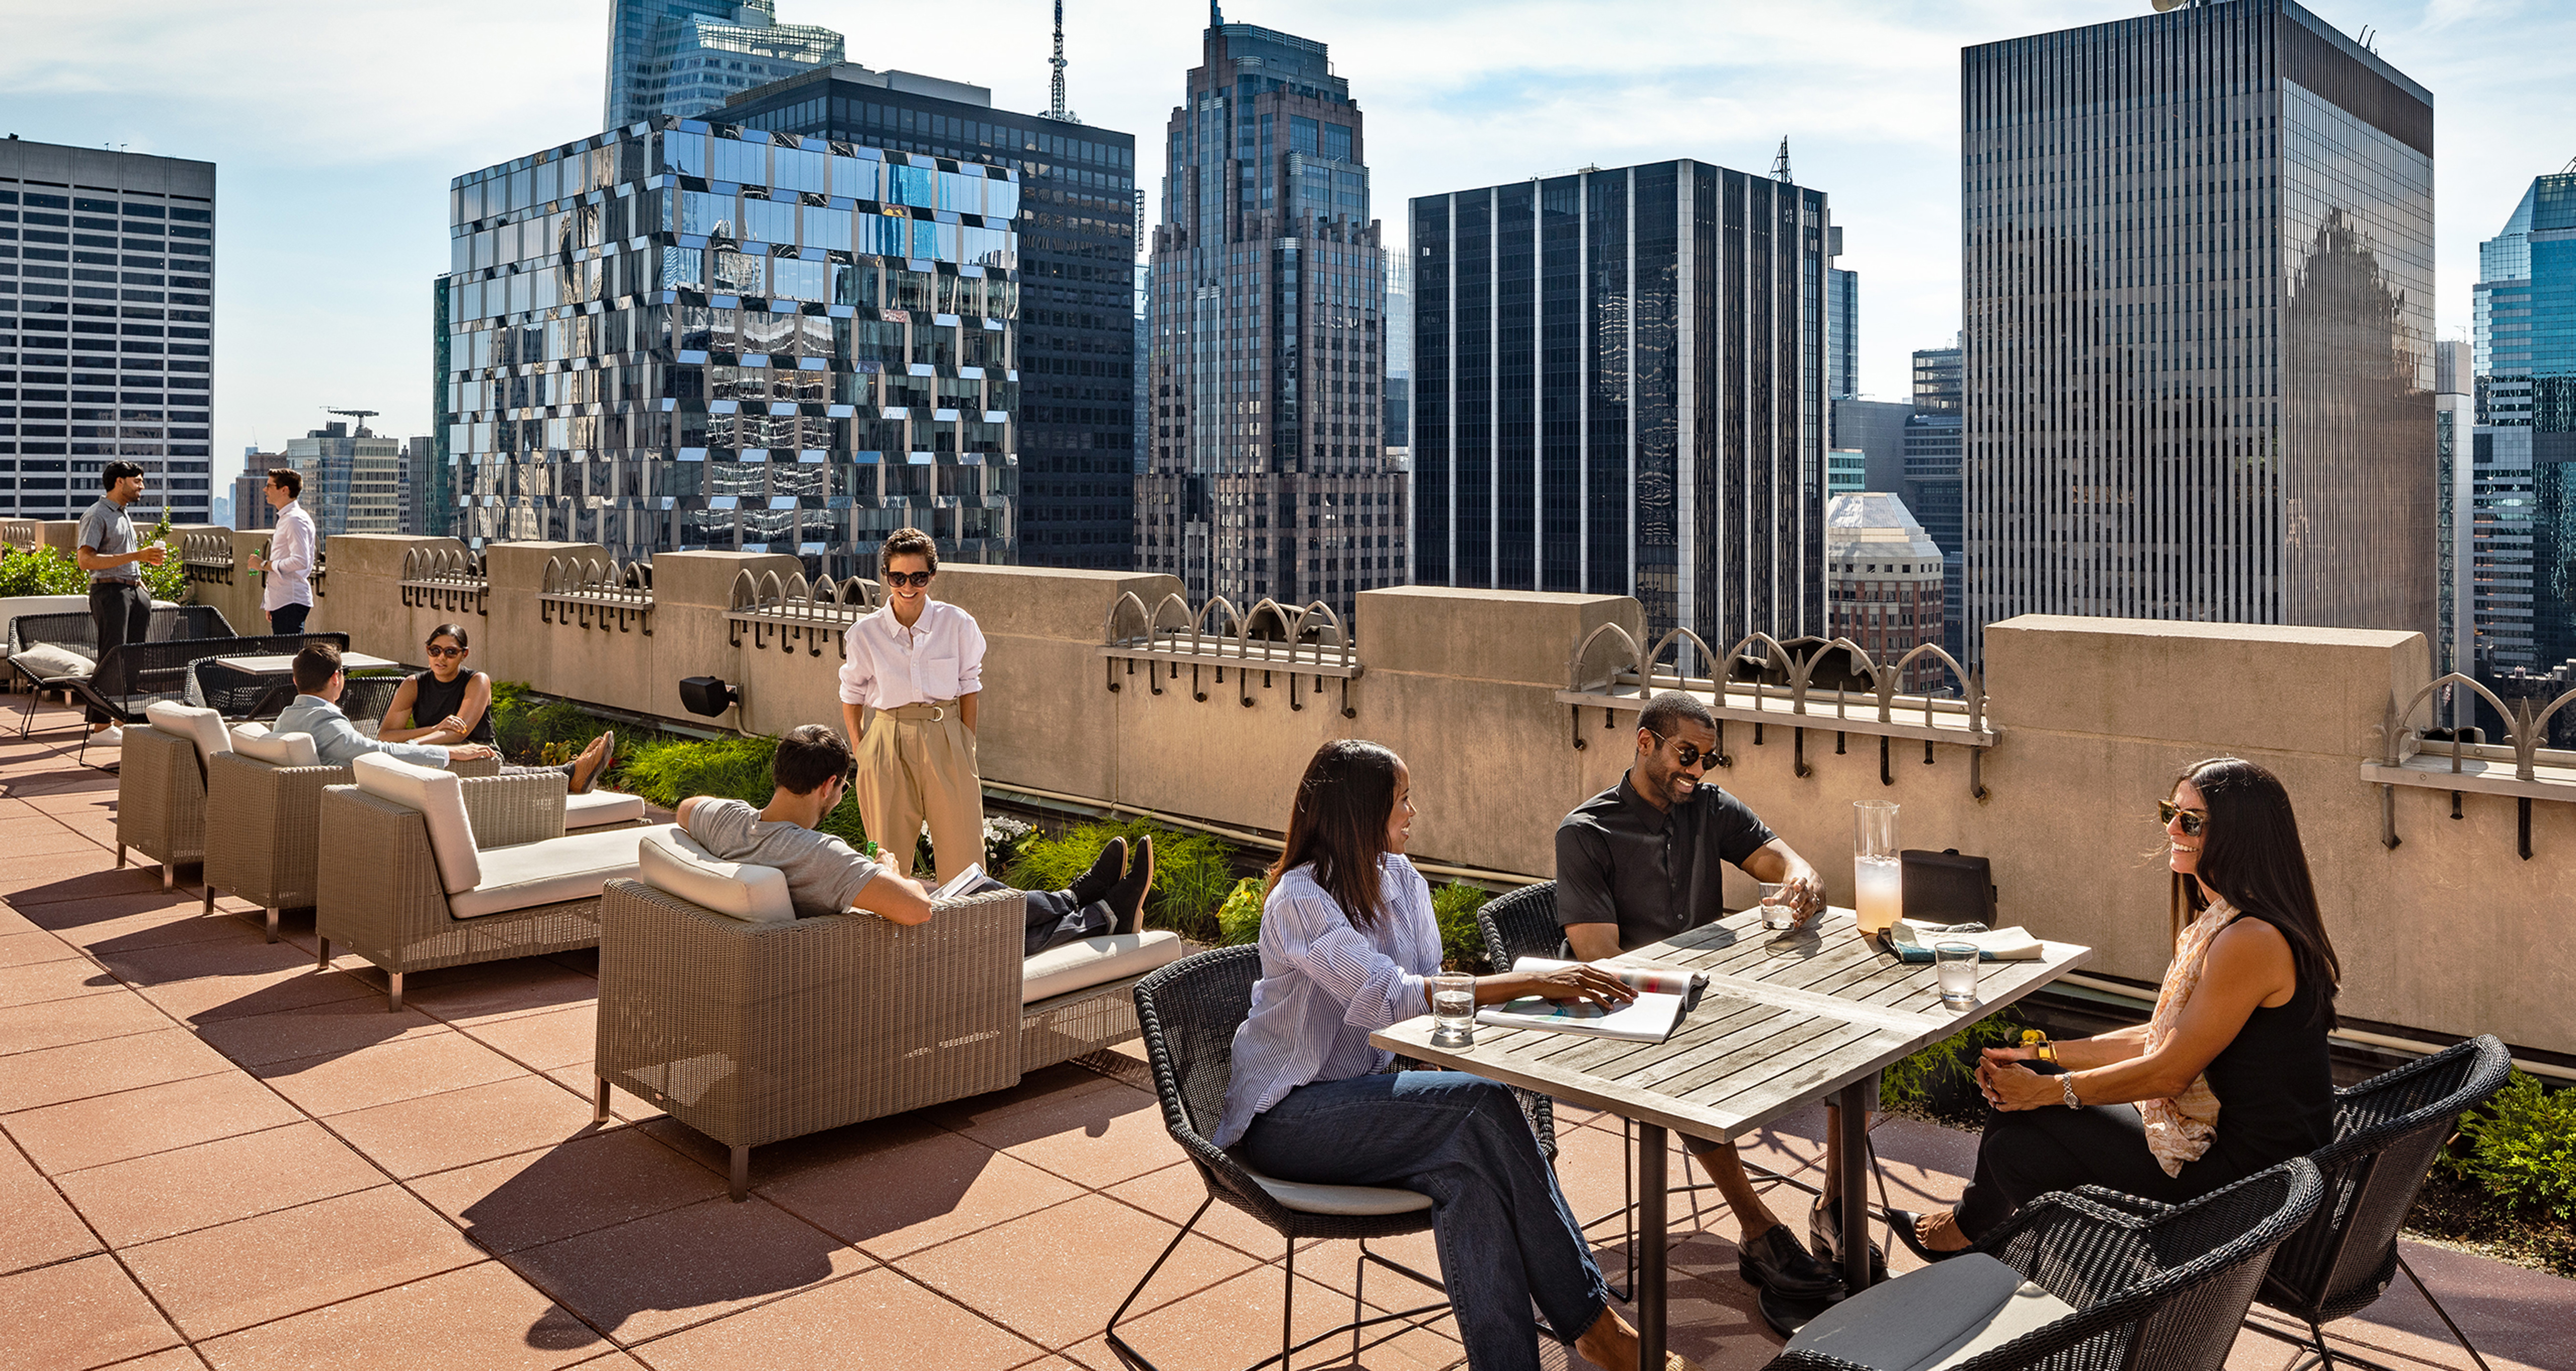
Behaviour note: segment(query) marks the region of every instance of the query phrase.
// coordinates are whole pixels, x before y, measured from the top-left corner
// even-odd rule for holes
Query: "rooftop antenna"
[[[1785,183],[1793,181],[1790,161],[1788,139],[1784,136],[1780,144],[1772,169],[1772,175],[1775,180]]]
[[[1064,54],[1064,25],[1062,0],[1055,0],[1051,89],[1051,101],[1047,118],[1062,122],[1079,123],[1079,117],[1069,111],[1066,106],[1064,71],[1068,64]]]
[[[357,421],[354,437],[374,437],[368,430],[364,422],[365,418],[378,416],[381,412],[377,411],[349,408],[337,408],[325,407],[327,413],[352,417]]]

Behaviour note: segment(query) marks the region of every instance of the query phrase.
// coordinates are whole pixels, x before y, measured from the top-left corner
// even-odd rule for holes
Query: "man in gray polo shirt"
[[[86,510],[78,527],[76,564],[90,575],[89,592],[99,658],[104,658],[110,647],[147,640],[151,600],[141,581],[140,564],[160,565],[167,555],[160,545],[138,548],[135,530],[125,511],[144,492],[144,473],[136,463],[111,460],[101,470],[102,497]],[[118,745],[122,736],[109,717],[93,707],[88,712],[95,745]]]

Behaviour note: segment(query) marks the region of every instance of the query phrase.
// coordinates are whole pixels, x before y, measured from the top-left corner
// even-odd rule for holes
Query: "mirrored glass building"
[[[611,0],[604,125],[618,128],[656,115],[697,116],[718,107],[732,96],[814,67],[840,62],[845,54],[842,34],[817,26],[778,24],[773,0]]]
[[[2547,672],[2576,657],[2576,165],[2567,171],[2535,178],[2500,232],[2480,244],[2480,277],[2474,293],[2473,564],[2476,666],[2482,678],[2512,671]]]
[[[2290,0],[2235,0],[1965,49],[1962,88],[1965,595],[1971,656],[1987,623],[2025,612],[2435,631],[2432,431],[2433,105],[2425,88]]]
[[[455,534],[478,546],[496,538],[593,540],[628,558],[677,547],[793,551],[834,576],[866,571],[884,534],[907,524],[929,530],[952,560],[1009,561],[1015,542],[1019,181],[1011,168],[665,117],[461,176],[451,184],[452,264],[443,282],[445,380],[439,400],[456,495]]]
[[[210,512],[212,277],[216,167],[208,162],[30,142],[13,137],[0,142],[0,515],[45,520],[76,519],[100,494],[98,474],[106,460],[131,459],[147,473],[147,492],[133,513],[138,522],[204,523]]]
[[[1783,638],[1824,629],[1828,207],[1823,191],[1687,159],[1532,180],[1411,201],[1415,316],[1413,470],[1415,580],[1421,584],[1636,595],[1654,632],[1688,626],[1721,652],[1756,629]]]

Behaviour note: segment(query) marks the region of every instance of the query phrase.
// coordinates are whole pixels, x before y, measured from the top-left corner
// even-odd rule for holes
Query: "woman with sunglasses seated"
[[[466,631],[461,624],[449,623],[435,627],[424,646],[431,668],[405,678],[387,709],[376,736],[381,741],[454,746],[472,743],[498,748],[489,714],[493,688],[488,673],[464,668],[469,649]],[[604,731],[570,762],[554,767],[504,766],[505,773],[557,770],[566,775],[569,793],[587,793],[613,757],[614,733]]]
[[[2169,1204],[2186,1202],[2330,1142],[2333,1106],[2327,1035],[2334,1026],[2339,963],[2322,921],[2290,800],[2276,776],[2250,761],[2218,757],[2187,769],[2162,805],[2172,880],[2173,956],[2148,1023],[2082,1040],[1985,1050],[1977,1079],[1991,1107],[1973,1179],[1956,1210],[1919,1215],[1890,1211],[1897,1233],[1928,1261],[1954,1254],[1996,1227],[2021,1204],[2043,1193],[2091,1184]]]
[[[1539,1364],[1533,1304],[1556,1335],[1606,1371],[1635,1371],[1636,1333],[1609,1308],[1607,1289],[1513,1093],[1499,1083],[1455,1071],[1386,1072],[1392,1055],[1369,1044],[1370,1032],[1428,1012],[1428,979],[1442,967],[1442,942],[1425,881],[1404,856],[1413,814],[1407,769],[1393,752],[1369,741],[1339,740],[1324,744],[1310,761],[1296,793],[1282,854],[1270,871],[1259,937],[1261,974],[1232,1045],[1232,1076],[1212,1139],[1270,1177],[1306,1183],[1398,1187],[1430,1196],[1441,1272],[1470,1365],[1480,1371],[1534,1371]],[[1580,965],[1544,976],[1517,972],[1477,979],[1479,1004],[1534,994],[1615,1005],[1635,994],[1609,973]]]

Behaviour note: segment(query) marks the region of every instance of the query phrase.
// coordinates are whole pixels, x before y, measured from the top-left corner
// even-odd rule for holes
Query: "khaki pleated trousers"
[[[906,864],[926,822],[931,835],[939,881],[945,882],[984,858],[983,813],[974,733],[964,726],[957,701],[951,699],[876,711],[868,722],[859,749],[855,794],[867,835]]]

